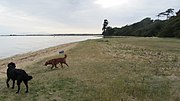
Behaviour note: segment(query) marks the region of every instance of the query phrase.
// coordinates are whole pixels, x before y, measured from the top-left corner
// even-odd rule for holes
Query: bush
[[[150,37],[154,37],[152,36],[159,37],[175,37],[179,38],[180,37],[179,33],[180,35],[180,16],[174,16],[169,19],[167,20],[151,20],[151,18],[146,18],[139,22],[135,23],[131,25],[127,25],[120,28],[114,27],[116,28],[108,27],[106,31],[105,33],[104,31],[104,35],[107,36],[135,36]]]

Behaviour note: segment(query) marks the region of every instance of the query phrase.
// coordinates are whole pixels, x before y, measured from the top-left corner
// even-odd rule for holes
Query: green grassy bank
[[[0,101],[5,101],[3,100],[12,101],[180,101],[180,39],[148,38],[144,38],[128,37],[126,38],[108,38],[84,41],[79,43],[76,47],[66,51],[67,56],[67,61],[70,67],[67,67],[63,69],[60,68],[52,70],[48,67],[44,66],[45,61],[54,57],[60,57],[58,55],[44,59],[29,65],[25,69],[26,71],[30,71],[30,73],[34,78],[29,83],[29,93],[25,95],[25,88],[24,84],[21,84],[21,88],[20,94],[15,94],[17,86],[13,89],[7,89],[5,82],[6,77],[0,80],[1,89],[0,87]]]

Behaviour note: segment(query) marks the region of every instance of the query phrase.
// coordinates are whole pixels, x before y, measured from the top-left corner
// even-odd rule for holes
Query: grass
[[[81,101],[179,101],[180,99],[180,40],[178,39],[149,38],[144,38],[128,37],[126,38],[108,38],[84,41],[79,43],[77,47],[71,49],[66,52],[68,56],[67,61],[69,63],[70,67],[63,69],[59,68],[57,69],[51,70],[43,65],[46,60],[54,57],[58,57],[59,55],[47,58],[30,65],[26,68],[27,71],[31,71],[32,76],[34,77],[32,81],[29,82],[30,88],[28,95],[24,93],[25,89],[22,83],[22,88],[20,94],[15,94],[16,89],[12,90],[7,88],[4,82],[6,78],[0,80],[1,90],[0,100],[15,101]]]

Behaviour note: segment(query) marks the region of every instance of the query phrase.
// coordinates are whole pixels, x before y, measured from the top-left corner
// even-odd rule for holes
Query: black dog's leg
[[[19,93],[20,89],[20,85],[22,81],[23,80],[17,80],[18,89],[16,93]]]
[[[26,87],[26,92],[24,93],[28,93],[28,81],[24,81],[24,83]]]
[[[13,82],[12,89],[14,89],[15,81],[14,79]]]
[[[8,88],[9,88],[9,83],[8,83],[10,79],[11,78],[7,78],[7,79],[6,83]]]

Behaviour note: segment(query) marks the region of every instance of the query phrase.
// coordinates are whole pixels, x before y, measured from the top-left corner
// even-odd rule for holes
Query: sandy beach
[[[7,63],[8,64],[10,62],[14,62],[16,63],[18,68],[23,68],[30,64],[31,64],[45,58],[56,55],[57,53],[58,55],[58,52],[62,50],[66,51],[74,47],[79,43],[77,42],[73,43],[70,43],[56,46],[47,48],[45,49],[39,50],[34,52],[30,52],[23,54],[18,54],[14,56],[9,57],[4,59],[0,59],[0,78],[6,76]]]

